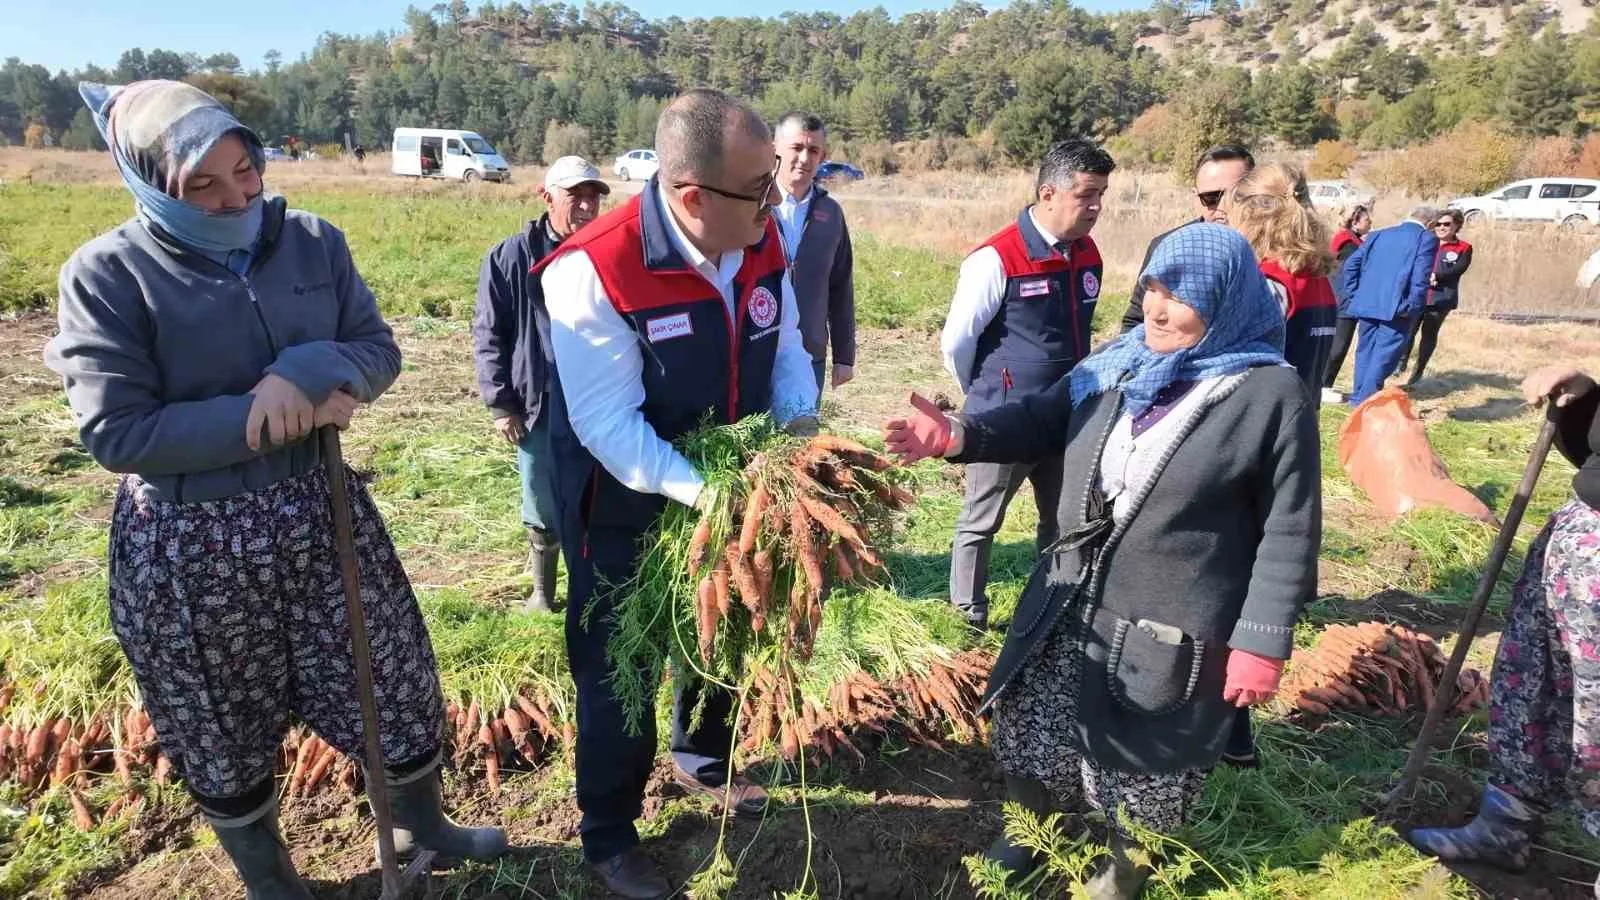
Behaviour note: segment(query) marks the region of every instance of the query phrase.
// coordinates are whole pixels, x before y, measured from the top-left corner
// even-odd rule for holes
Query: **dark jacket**
[[[1370,234],[1346,263],[1341,274],[1347,317],[1383,321],[1410,319],[1422,310],[1429,287],[1429,275],[1432,271],[1439,244],[1437,236],[1416,221],[1408,221]]]
[[[1337,301],[1339,318],[1349,318],[1346,312],[1348,299],[1344,293],[1343,267],[1349,259],[1363,243],[1363,238],[1347,229],[1342,229],[1333,236],[1330,247],[1335,259],[1335,268],[1329,279]]]
[[[819,184],[813,186],[804,233],[790,266],[791,279],[799,312],[799,324],[805,348],[816,362],[822,362],[831,342],[833,364],[853,367],[856,362],[856,333],[853,282],[853,247],[843,211],[839,204]]]
[[[1472,246],[1467,242],[1458,240],[1446,244],[1441,242],[1433,270],[1436,285],[1432,286],[1427,295],[1426,306],[1442,310],[1455,310],[1459,305],[1459,281],[1472,263]]]
[[[1222,699],[1228,647],[1286,660],[1301,609],[1315,594],[1321,527],[1321,479],[1316,413],[1299,376],[1289,367],[1265,367],[1232,377],[1207,399],[1208,405],[1175,447],[1124,525],[1113,526],[1098,490],[1099,456],[1121,409],[1120,393],[1101,395],[1072,410],[1065,379],[1046,393],[975,416],[962,416],[966,447],[957,462],[1016,462],[1064,452],[1063,487],[1057,516],[1063,540],[1045,553],[1024,591],[989,685],[985,704],[1001,693],[1058,624],[1074,628],[1085,649],[1076,723],[1076,747],[1099,764],[1130,771],[1166,772],[1211,766],[1221,754],[1236,709]],[[1158,642],[1133,624],[1145,619],[1180,628],[1185,636],[1178,645]]]
[[[269,372],[296,384],[315,405],[340,388],[369,403],[389,388],[400,372],[401,353],[374,297],[357,272],[342,231],[311,213],[288,209],[280,196],[268,202],[258,251],[243,276],[173,241],[135,218],[81,246],[60,270],[59,333],[46,347],[45,362],[62,377],[87,452],[108,471],[139,474],[153,498],[186,503],[218,499],[260,489],[319,467],[322,459],[316,439],[253,451],[246,442],[246,421],[253,399],[252,388]]]
[[[480,394],[485,404],[498,414],[523,415],[530,427],[540,419],[546,398],[553,381],[554,358],[551,346],[549,317],[539,279],[529,269],[556,248],[560,241],[552,235],[547,214],[528,224],[527,229],[502,241],[486,254],[481,266],[472,332],[475,346],[475,367]]]
[[[1137,276],[1131,293],[1129,306],[1122,318],[1122,332],[1125,333],[1143,323],[1142,299],[1145,291],[1141,278]],[[1202,219],[1196,218],[1157,236],[1148,244],[1144,258],[1140,265],[1138,276],[1142,275],[1158,245],[1168,236],[1180,228],[1203,221]]]
[[[1578,469],[1573,482],[1573,487],[1577,497],[1592,508],[1600,510],[1600,388],[1594,388],[1586,395],[1558,412],[1556,445],[1562,454]]]

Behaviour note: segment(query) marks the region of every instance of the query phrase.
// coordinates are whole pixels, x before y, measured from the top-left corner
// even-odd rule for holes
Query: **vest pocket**
[[[1146,619],[1135,622],[1118,617],[1114,626],[1106,668],[1109,692],[1119,705],[1134,713],[1151,716],[1166,715],[1185,705],[1192,697],[1201,674],[1206,642],[1192,637],[1174,626]]]

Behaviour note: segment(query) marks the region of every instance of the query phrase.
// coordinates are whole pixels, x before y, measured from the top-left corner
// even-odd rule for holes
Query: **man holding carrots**
[[[772,135],[755,109],[716,90],[693,90],[679,97],[661,114],[655,142],[662,168],[638,196],[576,233],[539,265],[562,390],[552,394],[551,426],[563,549],[569,573],[567,645],[578,694],[577,793],[585,858],[611,891],[628,898],[666,897],[672,887],[639,847],[635,827],[656,750],[653,721],[632,732],[609,683],[607,652],[614,612],[639,566],[640,543],[670,502],[697,505],[703,479],[671,443],[711,418],[726,423],[768,411],[793,434],[815,434],[816,385],[771,207],[778,202]],[[760,814],[767,805],[766,792],[731,769],[733,695],[681,678],[676,686],[671,744],[678,783],[688,791],[728,801],[738,814]]]
[[[941,342],[946,368],[966,393],[965,412],[974,413],[1044,391],[1089,353],[1093,312],[1099,295],[1103,261],[1089,233],[1097,219],[1115,162],[1103,149],[1084,139],[1061,141],[1048,151],[1038,170],[1035,201],[1011,224],[983,243],[963,263]],[[951,551],[950,602],[978,629],[988,627],[987,573],[992,544],[1010,502],[1024,480],[1031,481],[1039,514],[1035,544],[1040,552],[1056,539],[1055,510],[1061,487],[1060,459],[1048,459],[1026,464],[971,464],[966,467],[966,493]]]

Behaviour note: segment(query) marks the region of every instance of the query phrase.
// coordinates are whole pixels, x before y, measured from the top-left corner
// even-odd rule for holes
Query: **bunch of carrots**
[[[1402,716],[1415,707],[1427,712],[1437,704],[1436,685],[1446,665],[1446,657],[1433,638],[1396,624],[1366,622],[1355,625],[1328,625],[1311,650],[1294,650],[1279,696],[1288,707],[1303,714],[1325,716],[1338,707],[1386,716]],[[1489,697],[1489,683],[1478,670],[1464,669],[1458,677],[1451,710],[1462,714],[1487,704]]]
[[[499,793],[502,769],[529,770],[539,765],[556,747],[572,747],[575,741],[574,725],[560,713],[557,704],[536,689],[526,688],[514,695],[499,711],[484,708],[478,699],[471,699],[465,707],[452,703],[447,706],[446,717],[453,760],[459,770],[471,771],[481,764],[489,791]]]

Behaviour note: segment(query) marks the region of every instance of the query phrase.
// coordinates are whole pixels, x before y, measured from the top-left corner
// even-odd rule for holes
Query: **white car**
[[[647,180],[655,175],[659,167],[658,157],[654,150],[641,149],[630,151],[617,157],[614,162],[613,173],[623,181],[629,181],[634,179]]]
[[[1342,181],[1311,181],[1307,185],[1313,207],[1319,209],[1336,209],[1358,205],[1366,206],[1370,210],[1374,200],[1373,194],[1359,190],[1348,182]]]
[[[1512,183],[1486,195],[1452,200],[1448,207],[1462,212],[1466,222],[1486,220],[1509,222],[1556,224],[1571,230],[1600,224],[1600,180],[1560,177],[1526,179]]]

